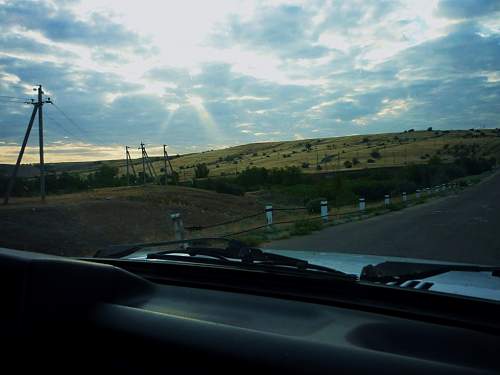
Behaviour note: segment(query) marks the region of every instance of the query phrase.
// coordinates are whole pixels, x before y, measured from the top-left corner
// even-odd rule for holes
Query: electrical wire
[[[0,95],[0,98],[16,99],[19,99],[25,101],[29,100],[25,98],[12,96]]]
[[[84,133],[86,133],[88,136],[88,132],[79,125],[71,118],[57,105],[53,102],[51,102],[56,109],[74,126]]]
[[[45,113],[45,116],[50,119],[53,123],[61,129],[72,138],[80,141],[83,143],[89,143],[87,142],[72,132],[63,125],[57,120],[47,113]]]

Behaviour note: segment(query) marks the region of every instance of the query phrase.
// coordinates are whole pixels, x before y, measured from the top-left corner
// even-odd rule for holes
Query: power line
[[[88,143],[84,139],[78,136],[72,132],[64,126],[57,120],[53,117],[46,113],[45,115],[57,126],[61,129],[67,134],[73,138],[82,142],[83,143]]]
[[[53,102],[52,103],[57,110],[74,126],[84,133],[88,134],[88,132],[79,125],[71,118],[57,105]]]
[[[0,95],[1,98],[15,99],[19,99],[25,101],[29,100],[25,98],[12,96]]]
[[[23,100],[12,99],[8,100],[2,100],[0,103],[9,103],[26,104],[32,104],[30,103],[29,103],[25,100]]]

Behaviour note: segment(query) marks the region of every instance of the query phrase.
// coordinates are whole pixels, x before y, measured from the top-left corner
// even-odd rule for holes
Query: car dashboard
[[[336,371],[352,373],[494,373],[500,370],[496,355],[500,340],[497,333],[450,325],[353,308],[303,299],[272,296],[253,292],[245,293],[210,287],[195,287],[191,285],[176,285],[149,280],[116,266],[100,262],[84,261],[34,253],[0,249],[0,266],[3,295],[2,323],[2,342],[7,343],[3,366],[14,365],[20,371],[33,367],[54,372],[75,373],[93,371],[119,371],[123,373],[151,373],[236,371],[240,372],[329,373]]]

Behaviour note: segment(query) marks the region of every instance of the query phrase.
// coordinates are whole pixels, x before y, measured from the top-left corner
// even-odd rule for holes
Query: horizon
[[[402,131],[379,133],[351,134],[338,136],[311,138],[305,138],[300,140],[292,139],[284,139],[271,141],[267,141],[244,143],[218,148],[208,149],[202,149],[199,151],[195,151],[184,153],[169,153],[170,157],[174,155],[180,157],[205,153],[213,151],[218,151],[225,150],[242,146],[248,146],[256,144],[277,143],[308,141],[342,138],[362,136],[384,136],[394,134],[407,134],[410,129],[416,132],[425,132],[429,130],[425,129],[416,129],[410,128]],[[45,162],[45,164],[74,163],[104,162],[121,160],[125,159],[124,152],[124,146],[117,146],[117,156],[118,154],[118,149],[120,153],[118,157],[103,159],[86,159],[64,160]],[[27,146],[21,165],[30,165],[35,166],[39,165],[38,153],[39,151],[37,146],[33,146],[29,150]],[[154,146],[150,147],[146,145],[151,158],[163,158],[163,146]],[[498,128],[443,129],[433,128],[431,132],[442,132],[446,131],[453,132],[458,132],[476,130],[494,130]],[[132,160],[140,160],[141,156],[134,157],[135,153],[131,153]],[[0,165],[8,165],[12,166],[16,163],[5,163],[0,159]],[[158,156],[151,152],[151,150],[158,150]],[[28,157],[25,156],[29,153]]]
[[[294,0],[233,2],[225,0],[204,3],[191,0],[176,3],[160,4],[147,0],[140,3],[114,0],[62,1],[38,1],[35,7],[27,0],[0,1],[1,32],[0,73],[0,163],[15,163],[31,110],[17,99],[33,97],[32,86],[39,83],[62,111],[51,105],[44,105],[45,154],[47,163],[121,159],[125,144],[167,144],[169,153],[182,154],[254,143],[400,132],[406,129],[425,130],[428,126],[441,130],[464,130],[483,127],[496,128],[500,123],[498,104],[500,97],[500,2],[491,0],[473,1],[428,0],[424,1],[302,1]],[[38,160],[38,135],[35,121],[23,163],[32,163]]]

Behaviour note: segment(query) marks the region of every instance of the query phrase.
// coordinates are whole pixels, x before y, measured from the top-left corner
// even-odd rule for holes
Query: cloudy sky
[[[458,129],[500,126],[500,1],[481,0],[347,1],[200,1],[111,0],[9,1],[0,0],[0,162],[14,162],[31,112],[31,106],[18,103],[16,98],[33,97],[32,86],[39,83],[67,117],[54,106],[44,105],[47,161],[103,159],[123,156],[123,145],[138,146],[142,139],[155,155],[158,145],[168,144],[173,154],[253,142],[396,131],[412,128]],[[36,161],[37,130],[34,126],[26,161]]]

